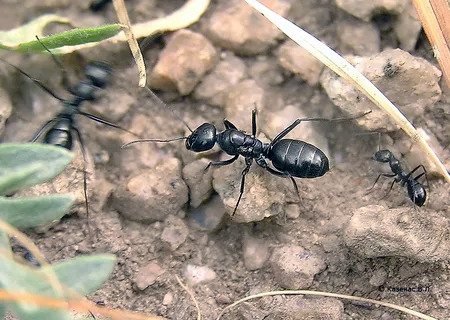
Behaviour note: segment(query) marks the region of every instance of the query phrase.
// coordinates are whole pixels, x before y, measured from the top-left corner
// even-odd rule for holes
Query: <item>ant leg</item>
[[[253,161],[253,159],[251,158],[245,158],[246,166],[242,172],[242,176],[240,190],[240,194],[234,209],[232,216],[236,215],[235,214],[241,199],[244,191],[245,181],[245,177],[248,172]]]
[[[48,127],[56,121],[56,119],[52,119],[48,121],[38,130],[38,131],[30,141],[32,143],[36,142],[37,140]]]
[[[367,188],[367,192],[371,191],[375,186],[381,176],[388,177],[394,177],[397,175],[395,174],[379,174],[374,183],[372,187],[368,189]]]
[[[328,122],[337,121],[343,121],[354,120],[362,117],[370,113],[371,113],[371,110],[360,115],[352,117],[346,118],[337,118],[333,119],[321,118],[303,118],[295,120],[293,123],[276,136],[270,144],[270,147],[274,145],[291,131],[303,121],[330,121]]]
[[[297,194],[300,201],[301,201],[301,199],[298,187],[295,180],[290,174],[284,173],[280,171],[275,170],[268,166],[264,159],[257,159],[256,161],[258,165],[259,165],[270,173],[277,176],[285,178],[290,178],[293,184],[295,190]]]
[[[80,146],[82,153],[84,161],[84,172],[83,179],[84,187],[85,205],[87,217],[88,231],[89,234],[91,234],[91,229],[89,221],[89,208],[88,204],[87,183],[87,158],[86,151],[84,147],[84,143],[80,132],[76,127],[72,127],[73,131],[75,132],[80,143]]]
[[[256,121],[256,109],[253,109],[252,112],[252,136],[255,137],[256,135],[257,128]]]
[[[122,130],[131,134],[135,136],[140,138],[140,136],[120,126],[113,123],[107,121],[101,118],[85,112],[78,110],[78,114],[88,117],[90,119],[108,126],[116,128]]]
[[[412,170],[406,175],[406,179],[410,179],[408,178],[416,171],[420,168],[421,168],[421,166],[426,173],[425,167],[424,169],[423,165],[419,165]]]
[[[11,64],[5,60],[0,58],[0,62],[1,61],[9,65],[14,68],[23,75],[30,79],[31,80],[38,86],[56,99],[62,102],[66,101],[65,100],[58,96],[51,90],[46,86],[39,80],[33,77],[18,67],[12,64]]]
[[[411,176],[411,174],[417,170],[417,169],[422,168],[423,171],[424,172],[412,179],[417,181],[421,176],[425,175],[426,183],[428,184],[425,186],[429,188],[429,183],[427,175],[427,172],[424,166],[423,165],[419,165],[411,171],[407,176],[407,177]]]
[[[225,119],[224,122],[225,128],[228,129],[233,129],[238,130],[236,126],[234,125],[229,121]]]
[[[380,200],[381,200],[387,197],[391,190],[392,190],[393,186],[396,181],[395,179],[391,184],[391,185],[388,191]]]
[[[239,155],[237,155],[233,157],[233,158],[222,161],[213,162],[211,161],[204,170],[205,173],[211,166],[223,166],[228,165],[232,163],[238,159]]]

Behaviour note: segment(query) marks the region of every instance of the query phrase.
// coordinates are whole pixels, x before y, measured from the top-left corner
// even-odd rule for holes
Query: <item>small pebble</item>
[[[160,276],[165,273],[165,270],[161,268],[158,264],[152,262],[141,268],[139,270],[134,280],[134,283],[138,289],[142,291],[144,290],[151,285],[155,283],[156,279]]]
[[[189,284],[189,285],[193,286],[206,282],[213,280],[216,278],[216,273],[211,269],[205,266],[197,266],[192,264],[188,264],[185,269],[184,274],[184,276]]]
[[[304,289],[310,287],[313,281],[314,276],[322,271],[326,268],[326,264],[321,257],[307,251],[303,248],[299,246],[285,246],[274,249],[271,259],[271,264],[275,279],[283,288],[295,290],[298,289]]]
[[[162,302],[163,305],[168,306],[172,304],[173,300],[173,296],[172,292],[169,292],[165,294]]]
[[[168,245],[170,250],[173,251],[177,249],[180,245],[184,243],[189,233],[189,230],[182,219],[172,215],[170,215],[165,221],[165,227],[161,235],[161,240]]]
[[[244,239],[243,252],[244,264],[247,270],[256,270],[262,268],[268,259],[269,257],[269,248],[267,242],[261,239],[258,239],[247,235]]]

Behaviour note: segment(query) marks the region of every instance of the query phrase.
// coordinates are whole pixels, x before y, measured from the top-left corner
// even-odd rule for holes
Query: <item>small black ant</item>
[[[389,163],[392,174],[379,174],[373,185],[369,190],[373,189],[381,176],[390,177],[395,177],[387,193],[383,198],[392,190],[394,183],[402,182],[401,183],[402,186],[407,186],[408,193],[409,197],[414,204],[418,206],[422,206],[426,200],[427,195],[424,186],[417,180],[421,177],[425,175],[426,180],[428,185],[427,171],[423,165],[419,165],[412,170],[408,174],[403,168],[399,161],[393,154],[390,150],[379,150],[373,154],[372,159],[378,162]],[[417,171],[420,168],[422,168],[423,172],[415,177],[412,177],[413,173]]]
[[[370,111],[358,116],[350,118],[329,119],[319,118],[308,118],[298,119],[280,133],[269,143],[264,143],[256,137],[256,108],[252,112],[252,134],[250,135],[239,129],[228,120],[224,120],[225,130],[219,133],[212,123],[204,123],[193,131],[186,125],[192,133],[186,137],[179,137],[165,140],[161,139],[144,139],[132,141],[123,145],[122,149],[134,143],[147,142],[168,142],[180,140],[185,140],[186,149],[196,152],[211,150],[217,142],[221,149],[233,157],[224,161],[210,162],[205,170],[212,166],[222,166],[229,165],[235,161],[242,155],[245,159],[246,167],[243,169],[240,188],[240,194],[232,215],[235,214],[244,191],[245,178],[254,160],[260,166],[273,175],[290,178],[298,195],[300,195],[294,177],[305,178],[315,178],[323,176],[329,169],[329,162],[327,156],[317,147],[301,140],[282,139],[298,125],[305,121],[341,121],[357,119],[371,112]],[[266,159],[272,162],[274,169],[267,164]],[[147,87],[153,96],[157,98],[155,94]]]
[[[37,36],[36,38],[50,55],[61,70],[62,76],[63,84],[74,97],[70,101],[59,97],[39,80],[34,78],[18,67],[9,63],[1,58],[0,60],[10,65],[23,75],[31,80],[42,89],[58,100],[63,104],[64,109],[48,121],[39,129],[30,142],[36,142],[44,132],[43,143],[58,146],[70,150],[73,148],[73,135],[75,134],[80,144],[85,166],[87,161],[86,153],[82,136],[76,125],[76,115],[81,115],[105,125],[120,129],[136,136],[137,135],[126,129],[120,126],[107,121],[99,117],[80,110],[81,104],[85,101],[92,101],[96,99],[94,94],[96,89],[106,87],[110,80],[112,69],[108,64],[101,62],[93,62],[87,65],[84,72],[86,79],[78,83],[72,89],[67,78],[66,71],[60,62],[42,42]],[[86,166],[84,169],[84,187],[85,205],[88,218],[89,216],[87,188]]]

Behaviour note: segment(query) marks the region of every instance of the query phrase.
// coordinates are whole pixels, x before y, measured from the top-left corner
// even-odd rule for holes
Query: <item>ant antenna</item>
[[[144,88],[148,90],[151,96],[157,101],[165,107],[169,108],[176,118],[182,122],[189,130],[192,134],[193,131],[189,126],[175,111],[172,107],[172,106],[163,102],[151,89],[146,86]]]
[[[163,32],[161,31],[157,31],[152,34],[151,34],[145,38],[144,39],[139,45],[140,49],[142,52],[146,50],[147,48],[151,43],[152,42],[159,37],[163,35]]]
[[[157,142],[155,143],[162,142],[169,142],[183,140],[187,139],[189,137],[175,137],[177,138],[166,139],[168,140],[158,139],[142,139],[129,142],[121,146],[122,150],[123,149],[133,144],[145,142]]]
[[[37,40],[43,47],[51,56],[53,60],[59,67],[61,71],[63,84],[65,88],[70,89],[70,84],[68,80],[67,71],[59,60],[50,50],[40,39],[37,35],[35,36]]]
[[[58,96],[50,89],[39,80],[33,77],[18,67],[1,58],[0,57],[0,61],[9,65],[14,68],[23,75],[30,79],[31,80],[42,89],[59,101],[63,102],[66,101],[62,98]]]

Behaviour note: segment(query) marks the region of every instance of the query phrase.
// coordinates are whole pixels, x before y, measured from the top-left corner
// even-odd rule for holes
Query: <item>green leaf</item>
[[[12,257],[12,252],[10,244],[8,235],[4,231],[0,230],[0,258],[3,257]],[[1,317],[0,315],[0,319],[2,319]]]
[[[42,44],[43,44],[49,49],[56,49],[51,52],[57,54],[59,53],[57,49],[66,46],[75,46],[104,40],[118,34],[121,30],[119,24],[112,24],[98,27],[79,29],[74,29],[40,39],[41,43],[35,39],[35,40],[25,43],[19,44],[15,51],[26,53],[38,53],[46,51]]]
[[[57,15],[51,14],[43,15],[17,28],[6,31],[0,31],[0,47],[7,49],[16,47],[22,43],[28,42],[34,40],[36,40],[35,36],[42,36],[42,31],[48,24],[53,22],[56,23],[70,24],[70,20],[66,18]]]
[[[25,185],[24,182],[30,180],[39,172],[45,170],[45,166],[44,163],[34,163],[27,166],[26,165],[21,168],[21,170],[13,171],[8,172],[4,175],[0,168],[0,195],[3,194],[14,191]]]
[[[0,194],[4,194],[16,190],[20,187],[30,186],[50,180],[63,171],[65,167],[69,164],[72,158],[72,153],[64,148],[42,144],[6,144],[0,144]]]
[[[0,319],[3,319],[5,317],[6,309],[5,305],[4,303],[0,303]]]
[[[47,279],[42,272],[39,272],[18,263],[11,259],[0,259],[0,287],[7,291],[16,292],[25,292],[33,294],[39,294],[51,297],[60,297],[48,283]],[[55,320],[64,319],[70,319],[70,314],[66,311],[43,308],[37,305],[28,303],[8,303],[15,315],[21,320],[44,319]]]
[[[51,265],[55,273],[63,286],[69,288],[79,294],[84,296],[93,292],[102,286],[102,284],[106,281],[113,270],[116,259],[114,255],[106,254],[101,255],[85,256],[77,257],[69,260]],[[45,267],[43,267],[41,272],[45,272]]]
[[[21,291],[33,294],[40,294],[46,296],[60,298],[68,298],[68,296],[61,296],[49,285],[46,275],[48,268],[52,268],[63,287],[70,290],[65,290],[65,292],[77,293],[81,295],[85,295],[93,292],[101,286],[109,276],[113,269],[115,262],[115,256],[106,254],[93,256],[79,257],[38,269],[32,269],[15,262],[14,260],[6,259],[0,259],[0,286],[8,291],[17,292]],[[70,319],[70,315],[67,311],[46,309],[29,303],[9,303],[15,315],[21,320],[42,319],[58,320],[61,319]]]
[[[0,197],[0,218],[10,224],[17,228],[26,228],[38,226],[55,220],[59,220],[67,211],[70,207],[75,197],[68,195],[54,195],[52,196],[44,196],[29,198],[20,198],[10,199]]]

